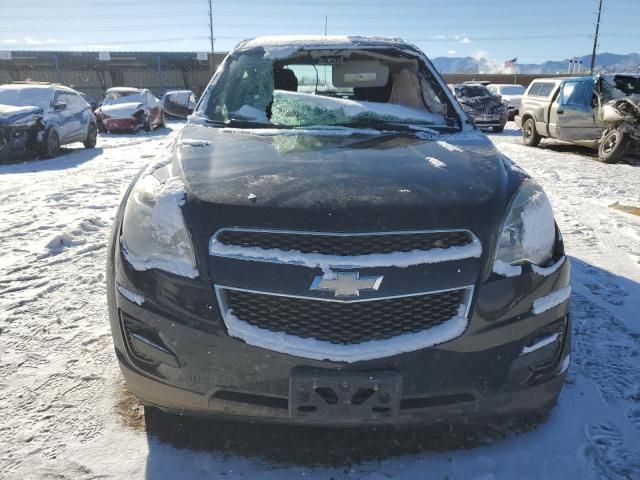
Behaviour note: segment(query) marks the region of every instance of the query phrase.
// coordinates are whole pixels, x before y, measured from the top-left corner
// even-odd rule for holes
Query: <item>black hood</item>
[[[462,97],[458,98],[460,103],[474,108],[494,108],[498,106],[502,103],[502,98],[498,96],[492,95],[477,97]]]
[[[222,226],[237,226],[328,231],[380,231],[396,229],[468,228],[476,231],[497,229],[512,193],[522,179],[512,172],[489,140],[479,133],[470,132],[424,140],[410,134],[330,136],[310,135],[265,135],[268,131],[258,129],[251,132],[198,126],[186,126],[178,137],[174,152],[174,167],[181,171],[187,188],[187,202],[183,209],[190,229],[209,235]]]
[[[15,123],[19,123],[24,121],[28,118],[34,116],[40,116],[43,112],[42,108],[35,106],[19,106],[21,107],[0,104],[0,124],[9,125]]]

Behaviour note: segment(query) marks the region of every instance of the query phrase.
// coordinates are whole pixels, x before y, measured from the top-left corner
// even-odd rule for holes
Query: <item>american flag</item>
[[[505,67],[512,67],[516,65],[517,63],[517,57],[514,58],[510,60],[505,61],[504,64]]]

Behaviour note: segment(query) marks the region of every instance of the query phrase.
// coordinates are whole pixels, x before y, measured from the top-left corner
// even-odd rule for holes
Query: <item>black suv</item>
[[[108,283],[109,312],[116,353],[129,389],[146,405],[172,412],[240,417],[253,420],[333,425],[461,422],[495,415],[541,413],[554,406],[568,368],[570,356],[569,265],[548,199],[540,187],[505,157],[473,126],[429,60],[415,47],[395,39],[348,37],[263,38],[245,41],[228,55],[170,150],[138,175],[125,195],[115,221],[109,250]]]

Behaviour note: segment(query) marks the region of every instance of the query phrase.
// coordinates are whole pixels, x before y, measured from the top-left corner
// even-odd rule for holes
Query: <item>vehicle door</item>
[[[594,103],[595,93],[595,83],[593,78],[570,79],[563,82],[556,97],[551,106],[550,123],[555,120],[556,138],[573,142],[597,140],[601,136],[603,128],[598,119],[597,99]]]
[[[68,143],[73,136],[73,132],[72,117],[73,113],[70,107],[66,92],[62,91],[56,91],[54,95],[50,117],[50,122],[56,126],[59,136],[60,144]]]
[[[69,115],[69,135],[68,142],[83,140],[86,136],[86,123],[84,120],[85,116],[88,112],[89,107],[86,106],[86,102],[80,98],[77,94],[70,92],[65,92],[65,98]]]

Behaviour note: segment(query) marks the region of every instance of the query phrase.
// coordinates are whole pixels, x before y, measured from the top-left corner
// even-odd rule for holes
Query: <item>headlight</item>
[[[470,106],[465,104],[461,104],[463,109],[466,113],[474,113],[475,109],[474,108]]]
[[[184,223],[181,207],[184,203],[185,195],[184,185],[178,177],[170,177],[162,183],[152,175],[144,174],[137,182],[130,194],[125,209],[122,229],[121,242],[123,253],[128,262],[137,270],[159,269],[179,275],[194,278],[198,276],[192,244]]]
[[[552,258],[555,241],[555,223],[550,202],[541,187],[531,180],[526,180],[512,198],[507,215],[504,222],[498,246],[493,270],[499,273],[504,272],[506,267],[528,262],[540,265],[544,264]]]

